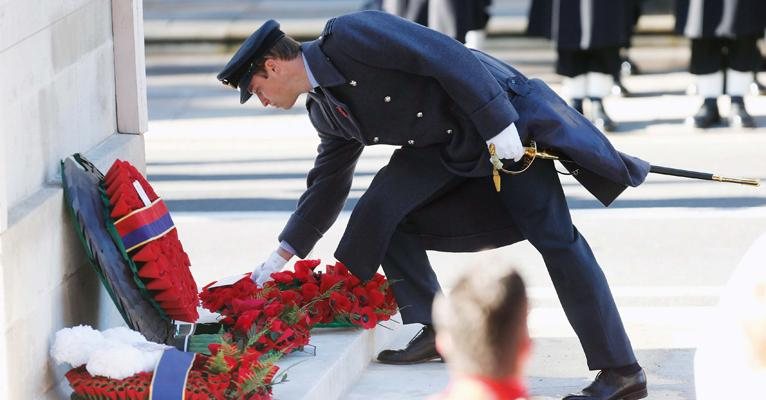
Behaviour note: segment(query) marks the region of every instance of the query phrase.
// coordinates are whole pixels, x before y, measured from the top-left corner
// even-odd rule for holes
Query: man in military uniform
[[[702,1],[676,0],[676,32],[690,38],[691,56],[689,70],[696,78],[697,91],[703,99],[703,103],[698,112],[690,118],[694,125],[699,128],[709,128],[721,122],[721,118],[716,100],[724,94],[724,87],[731,100],[728,121],[731,126],[737,127],[754,128],[757,124],[745,108],[744,97],[753,82],[753,71],[759,70],[760,54],[756,43],[766,27],[766,3],[762,0],[706,0]],[[724,72],[726,81],[724,86]]]
[[[308,173],[307,188],[278,239],[280,245],[251,275],[258,283],[269,279],[270,273],[283,267],[294,254],[304,258],[336,219],[349,192],[355,165],[365,145],[400,145],[356,205],[334,256],[362,280],[370,279],[381,265],[392,284],[404,323],[422,323],[424,327],[405,349],[383,351],[377,356],[380,363],[407,364],[438,359],[431,322],[431,304],[440,287],[425,251],[429,249],[452,252],[472,251],[503,246],[526,239],[541,252],[566,313],[583,346],[590,370],[601,370],[593,384],[569,399],[644,398],[647,380],[634,355],[604,275],[588,245],[573,225],[555,167],[550,161],[536,160],[524,174],[502,177],[500,193],[496,193],[490,178],[492,167],[487,149],[490,144],[508,162],[523,158],[522,143],[533,139],[541,146],[558,152],[575,161],[564,166],[606,206],[627,187],[641,184],[649,171],[648,163],[615,150],[604,135],[539,80],[529,80],[512,67],[479,51],[472,51],[447,36],[401,18],[377,11],[365,11],[330,19],[318,40],[300,44],[283,34],[275,21],[268,21],[246,40],[217,78],[225,84],[239,89],[241,104],[255,94],[264,106],[291,108],[300,94],[307,93],[306,107],[320,140],[314,167]]]

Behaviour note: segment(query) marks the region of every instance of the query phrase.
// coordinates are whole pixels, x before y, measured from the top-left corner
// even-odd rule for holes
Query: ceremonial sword
[[[497,155],[494,144],[489,145],[490,160],[493,165],[493,182],[497,193],[501,190],[500,176],[499,172],[514,175],[522,173],[528,169],[536,158],[551,160],[556,160],[563,163],[575,163],[574,161],[549,152],[544,150],[538,150],[535,142],[531,140],[529,146],[524,147],[525,151],[522,160],[522,169],[517,171],[513,171],[505,169],[502,162]],[[660,166],[650,165],[650,172],[660,174],[696,179],[730,183],[734,183],[753,186],[760,186],[759,179],[724,177],[710,173],[699,172]]]

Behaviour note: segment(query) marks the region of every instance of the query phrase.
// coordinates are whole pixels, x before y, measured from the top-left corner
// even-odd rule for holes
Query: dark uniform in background
[[[676,32],[691,39],[691,58],[689,71],[695,75],[698,93],[704,98],[703,105],[693,119],[695,126],[706,129],[721,121],[716,99],[724,93],[724,86],[731,99],[729,119],[731,125],[755,128],[755,122],[745,109],[744,98],[752,82],[753,71],[757,70],[760,59],[760,54],[757,47],[757,41],[763,34],[766,23],[766,0],[676,0]],[[724,71],[726,75],[724,84]]]
[[[494,192],[486,142],[514,123],[524,143],[533,139],[542,147],[552,149],[576,161],[566,166],[578,181],[607,206],[627,187],[641,184],[648,173],[649,163],[616,151],[603,134],[539,80],[526,78],[512,67],[481,52],[470,50],[444,35],[387,13],[368,11],[338,17],[328,21],[320,39],[301,45],[304,58],[317,84],[305,103],[321,140],[313,169],[308,173],[307,188],[278,239],[291,246],[299,257],[306,257],[325,231],[334,223],[349,193],[355,165],[366,145],[400,145],[355,206],[334,256],[361,279],[368,280],[381,265],[392,285],[404,323],[421,323],[427,325],[405,350],[386,350],[377,357],[383,363],[409,363],[425,361],[437,356],[430,327],[432,301],[440,287],[425,251],[467,252],[499,247],[526,239],[541,253],[565,312],[582,344],[590,370],[604,370],[596,382],[601,391],[646,394],[646,378],[637,362],[604,275],[585,239],[574,227],[556,169],[551,162],[539,160],[519,176],[503,175],[501,193]],[[230,64],[251,64],[251,59],[235,59]],[[239,82],[239,76],[226,76],[224,81]]]
[[[382,10],[402,17],[436,30],[461,42],[473,48],[482,49],[485,32],[484,32],[490,16],[488,11],[492,0],[380,0],[380,6]]]
[[[619,74],[621,66],[620,48],[629,44],[629,33],[632,21],[628,21],[627,0],[553,0],[552,12],[551,36],[556,45],[557,53],[556,72],[566,78],[564,82],[564,91],[569,98],[573,107],[579,111],[583,111],[583,98],[590,99],[590,120],[603,130],[610,131],[616,130],[617,126],[609,116],[603,106],[603,98],[610,94],[614,81],[613,77]]]
[[[624,43],[620,45],[620,68],[613,71],[613,78],[615,86],[623,96],[629,96],[630,92],[625,87],[622,82],[622,73],[629,74],[639,74],[637,66],[629,59],[628,50],[631,46],[631,40],[635,26],[641,14],[641,6],[642,0],[621,0],[626,2],[623,9],[626,14],[623,18],[626,22],[624,25],[625,32],[622,36]],[[544,37],[549,39],[553,39],[552,32],[552,25],[554,0],[531,0],[528,15],[528,22],[525,34],[531,37]],[[578,110],[582,112],[582,105],[581,101],[572,101]],[[560,2],[556,1],[555,4],[558,12]]]

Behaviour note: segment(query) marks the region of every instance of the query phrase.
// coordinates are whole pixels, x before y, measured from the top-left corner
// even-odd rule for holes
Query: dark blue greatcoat
[[[640,185],[650,169],[646,162],[616,151],[605,136],[537,79],[529,80],[512,67],[485,54],[469,50],[448,37],[398,17],[375,11],[365,11],[330,19],[319,39],[302,45],[303,52],[320,88],[307,99],[307,109],[321,140],[313,169],[308,173],[307,188],[279,239],[287,242],[304,258],[336,219],[349,193],[355,166],[364,146],[383,144],[399,146],[387,166],[380,170],[356,205],[335,256],[360,277],[368,278],[377,270],[394,231],[406,218],[429,248],[444,251],[474,251],[511,244],[522,239],[492,185],[485,142],[514,122],[525,141],[534,138],[540,147],[553,150],[576,161],[577,165],[567,165],[578,180],[606,206],[628,186]],[[474,178],[435,201],[433,196],[456,175]]]

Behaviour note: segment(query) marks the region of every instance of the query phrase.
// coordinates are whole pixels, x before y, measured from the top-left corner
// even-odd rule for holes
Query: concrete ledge
[[[274,386],[274,398],[278,400],[334,400],[350,389],[380,350],[387,346],[394,337],[401,324],[391,321],[382,322],[386,327],[377,326],[374,330],[366,330],[351,328],[340,329],[336,328],[316,329],[311,331],[311,345],[315,346],[316,356],[305,353],[294,353],[286,356],[278,362],[282,371],[287,370],[287,382]],[[393,318],[399,322],[398,315]]]
[[[137,168],[142,171],[145,171],[144,138],[142,135],[130,134],[114,134],[98,145],[90,150],[87,151],[83,154],[100,169],[105,174],[111,165],[117,158],[129,161]]]

